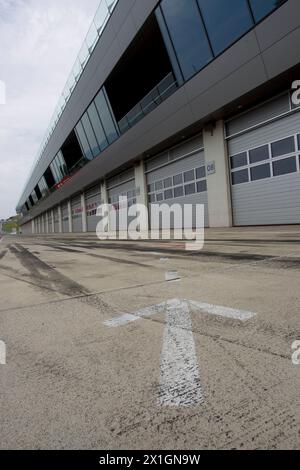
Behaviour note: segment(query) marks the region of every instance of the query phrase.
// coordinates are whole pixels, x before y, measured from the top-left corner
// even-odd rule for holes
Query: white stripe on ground
[[[245,321],[251,318],[256,315],[256,313],[249,311],[237,309],[221,306],[200,302],[194,301],[189,301],[190,305],[198,309],[203,311],[208,314],[235,319]]]
[[[161,406],[194,406],[203,403],[203,399],[194,341],[188,301],[181,301],[177,298],[167,302],[167,315],[161,359],[160,372],[160,387],[158,401]]]
[[[167,303],[163,301],[163,303],[144,308],[137,311],[131,314],[129,313],[125,313],[115,318],[108,320],[104,321],[103,324],[108,327],[118,327],[138,320],[144,317],[148,317],[165,311]]]

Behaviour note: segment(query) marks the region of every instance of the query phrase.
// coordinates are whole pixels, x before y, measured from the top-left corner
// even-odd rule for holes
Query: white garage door
[[[107,185],[109,202],[116,210],[116,219],[117,227],[119,227],[119,218],[118,218],[120,206],[119,203],[120,197],[127,197],[128,208],[137,203],[136,202],[137,190],[135,186],[135,176],[134,169],[130,169],[112,178],[107,181]],[[135,218],[133,217],[128,217],[128,224]],[[111,219],[110,227],[113,228],[114,226]],[[126,227],[122,227],[122,231],[126,229]]]
[[[205,208],[205,226],[208,226],[208,204],[205,160],[202,136],[198,137],[173,148],[166,152],[158,156],[146,161],[146,172],[150,213],[150,226],[151,224],[151,208],[152,204],[166,204],[170,206],[174,204],[178,204],[182,206],[185,204],[203,204]],[[171,220],[171,228],[182,228],[182,219],[180,220]],[[192,225],[191,229],[196,227],[196,212],[194,210]],[[152,226],[151,228],[157,229],[160,227]]]
[[[100,181],[97,185],[91,188],[85,192],[86,209],[87,217],[87,228],[88,232],[92,232],[96,231],[97,224],[99,221],[99,217],[97,217],[97,208],[101,205],[101,200]]]
[[[63,232],[65,233],[69,233],[69,218],[68,205],[67,203],[63,203],[61,207],[62,213],[62,224]]]
[[[82,232],[83,229],[82,224],[82,215],[83,209],[81,203],[81,197],[80,195],[75,197],[71,200],[72,220],[72,229],[74,233],[78,233]]]
[[[252,125],[255,125],[255,112],[258,120],[266,113],[266,106],[269,114],[273,105],[273,116],[266,122],[252,129],[241,133],[228,139],[228,146],[231,172],[233,215],[234,225],[259,225],[296,224],[300,223],[300,175],[299,166],[300,144],[300,112],[291,109],[288,93],[249,113],[242,116],[243,125],[247,125],[247,116]],[[227,133],[234,128],[238,129],[238,117],[236,121],[231,121],[227,127]],[[279,111],[282,116],[278,116]]]

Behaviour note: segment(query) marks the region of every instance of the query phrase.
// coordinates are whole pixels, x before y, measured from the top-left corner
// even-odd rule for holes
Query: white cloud
[[[0,0],[0,42],[1,46],[0,65],[0,79],[6,83],[6,105],[0,105],[0,219],[14,214],[16,204],[40,145],[61,92],[98,6],[99,0],[16,0]]]

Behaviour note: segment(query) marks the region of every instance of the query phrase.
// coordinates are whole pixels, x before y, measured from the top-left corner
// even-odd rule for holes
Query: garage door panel
[[[62,207],[62,228],[64,233],[69,233],[69,221],[68,210],[68,206],[67,204],[63,204]]]
[[[74,233],[78,233],[82,232],[82,215],[83,209],[81,203],[81,198],[82,197],[78,196],[71,200],[72,223],[72,229]]]
[[[96,186],[88,190],[85,194],[85,198],[87,218],[87,228],[88,232],[92,232],[96,231],[97,224],[99,221],[99,217],[97,217],[97,208],[100,206],[101,202],[101,198],[100,183]]]

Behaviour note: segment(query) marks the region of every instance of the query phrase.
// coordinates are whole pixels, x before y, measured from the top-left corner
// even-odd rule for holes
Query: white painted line
[[[180,280],[180,277],[177,271],[169,271],[165,273],[165,280],[169,282],[171,281],[175,281]]]
[[[176,299],[167,302],[167,319],[164,334],[163,347],[161,355],[160,374],[160,387],[158,401],[161,406],[194,406],[203,403],[203,397],[201,388],[199,371],[196,354],[188,302]]]
[[[125,313],[115,318],[108,320],[104,321],[103,324],[108,327],[118,327],[138,320],[144,317],[148,317],[165,311],[167,302],[163,302],[163,303],[144,308],[137,311],[133,313]]]
[[[256,313],[249,311],[237,309],[221,306],[200,302],[194,301],[189,301],[190,305],[205,312],[205,313],[223,317],[235,319],[245,321],[251,318],[256,315]]]

